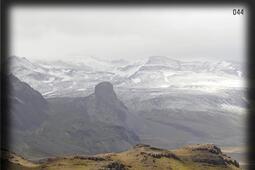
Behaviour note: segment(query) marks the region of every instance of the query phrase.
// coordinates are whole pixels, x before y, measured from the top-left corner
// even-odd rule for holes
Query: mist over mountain
[[[51,61],[31,62],[25,58],[11,57],[10,72],[18,78],[11,78],[10,81],[15,84],[23,84],[21,90],[13,90],[11,95],[14,105],[12,114],[17,116],[13,118],[16,127],[25,127],[25,131],[17,129],[13,131],[14,138],[11,150],[28,158],[39,158],[67,154],[93,154],[109,152],[117,152],[125,150],[140,142],[163,148],[176,148],[187,144],[202,143],[214,143],[221,146],[233,146],[237,147],[245,145],[245,131],[246,107],[247,103],[245,79],[246,73],[242,64],[227,61],[213,62],[203,62],[199,61],[189,62],[176,60],[162,56],[153,56],[144,61],[104,61],[93,57],[84,59],[71,59],[67,61]],[[23,100],[28,102],[22,105]],[[25,96],[20,97],[23,92]]]

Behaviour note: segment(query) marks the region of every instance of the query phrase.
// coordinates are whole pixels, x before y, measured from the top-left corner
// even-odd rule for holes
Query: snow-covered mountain
[[[117,88],[136,88],[155,89],[153,88],[165,89],[170,88],[200,90],[210,92],[225,89],[245,88],[245,76],[246,74],[244,68],[241,64],[227,61],[211,62],[191,61],[191,62],[175,60],[164,56],[153,56],[143,61],[136,61],[132,62],[124,60],[120,60],[108,61],[99,59],[94,57],[72,58],[64,60],[52,61],[29,61],[28,59],[14,56],[10,58],[10,71],[21,80],[27,83],[47,97],[60,96],[70,96],[85,95],[91,92],[92,87],[103,81],[111,81]]]
[[[154,56],[156,57],[149,57],[148,61],[143,65],[140,66],[136,72],[129,76],[127,80],[120,85],[127,86],[145,88],[143,87],[155,88],[193,88],[200,89],[211,88],[211,89],[243,87],[244,85],[242,81],[244,80],[243,71],[240,65],[233,63],[224,61],[216,62],[182,62],[177,60],[173,60],[167,57]]]

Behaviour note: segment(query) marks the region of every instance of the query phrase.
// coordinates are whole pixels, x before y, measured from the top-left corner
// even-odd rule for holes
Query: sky
[[[226,60],[243,61],[246,56],[246,34],[248,11],[242,6],[209,7],[179,6],[130,6],[126,7],[120,6],[73,6],[69,7],[61,6],[57,7],[41,6],[36,7],[14,6],[10,10],[10,34],[9,55],[14,55],[31,59],[50,60],[92,56],[97,58],[113,60],[124,59],[130,60],[141,59],[151,56],[167,56],[174,59],[189,60]],[[244,9],[244,15],[233,15],[233,8],[239,8]]]

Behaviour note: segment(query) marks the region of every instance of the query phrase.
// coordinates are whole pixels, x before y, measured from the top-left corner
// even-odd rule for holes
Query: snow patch
[[[141,79],[139,78],[135,78],[131,80],[135,83],[136,83],[136,84],[141,82]]]
[[[233,105],[225,104],[223,104],[221,105],[222,109],[223,109],[230,112],[240,114],[245,114],[246,112],[246,108],[241,107]]]

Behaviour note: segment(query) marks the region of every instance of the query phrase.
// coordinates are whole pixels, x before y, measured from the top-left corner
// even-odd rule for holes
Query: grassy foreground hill
[[[220,148],[212,144],[204,144],[190,145],[174,150],[166,150],[157,148],[142,144],[138,144],[131,149],[124,152],[100,154],[92,156],[69,156],[49,158],[34,162],[29,161],[13,153],[6,152],[2,158],[2,163],[4,163],[8,170],[37,170],[41,169],[50,170],[205,170],[203,169],[212,170],[236,170],[240,169],[238,162],[229,157],[221,152]]]

